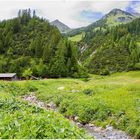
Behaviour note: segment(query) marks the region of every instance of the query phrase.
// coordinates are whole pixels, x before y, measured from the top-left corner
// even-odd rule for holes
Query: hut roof
[[[17,73],[0,73],[0,78],[11,78],[17,75],[15,74]]]

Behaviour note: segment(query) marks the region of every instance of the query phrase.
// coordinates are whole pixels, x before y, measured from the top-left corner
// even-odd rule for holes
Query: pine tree
[[[51,67],[51,73],[52,75],[58,77],[56,76],[60,77],[64,77],[67,76],[67,70],[66,66],[65,51],[66,53],[65,49],[66,51],[65,44],[64,40],[60,40],[60,41],[57,46],[56,56],[55,57],[53,61],[53,63]]]
[[[36,18],[36,12],[37,11],[33,10],[33,18]]]
[[[45,44],[43,48],[43,60],[45,63],[49,63],[51,59],[51,54],[52,56],[51,51],[51,44]]]

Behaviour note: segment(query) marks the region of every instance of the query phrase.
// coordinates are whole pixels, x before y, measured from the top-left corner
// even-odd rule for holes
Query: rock
[[[43,102],[39,102],[38,105],[40,107],[44,107],[44,103]]]
[[[54,108],[56,108],[56,104],[55,106],[54,102],[51,102],[45,106],[48,108],[56,109]]]
[[[76,123],[77,126],[81,128],[82,127],[84,126],[82,124],[78,122],[79,123]]]
[[[74,121],[76,121],[80,118],[77,116],[76,116],[74,117]]]
[[[101,132],[102,128],[103,127],[94,127],[94,131],[99,132]]]
[[[105,129],[108,131],[112,131],[113,129],[113,127],[111,126],[109,126]]]
[[[75,93],[80,91],[78,90],[76,90],[74,89],[70,92]]]
[[[94,127],[94,125],[90,123],[89,122],[89,127]]]
[[[64,90],[65,87],[59,87],[56,89],[60,90]]]

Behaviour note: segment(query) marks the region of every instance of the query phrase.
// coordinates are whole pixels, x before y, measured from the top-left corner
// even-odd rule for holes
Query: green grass
[[[77,35],[70,37],[68,37],[68,40],[75,42],[78,42],[82,40],[82,39],[85,35],[84,31],[83,33],[81,33]]]
[[[12,83],[8,83],[8,84],[4,82],[5,83],[1,83],[0,98],[0,138],[3,139],[45,139],[43,138],[50,139],[55,139],[62,138],[60,139],[68,138],[72,139],[81,138],[86,138],[85,132],[83,130],[79,129],[73,124],[66,119],[61,115],[52,111],[48,111],[32,105],[30,105],[26,102],[22,101],[21,98],[17,97],[17,95],[21,95],[26,94],[27,91],[30,92],[31,86],[30,87],[25,89],[20,87],[20,84],[18,85]],[[32,86],[32,90],[35,89]],[[16,92],[13,92],[13,88],[14,90]],[[4,91],[5,89],[5,92],[1,92]]]
[[[91,75],[91,77],[87,79],[52,79],[36,81],[30,81],[10,82],[6,82],[7,85],[13,84],[20,88],[20,92],[16,89],[15,96],[30,93],[31,91],[36,93],[36,96],[41,100],[48,103],[52,101],[55,102],[58,107],[60,113],[66,116],[72,116],[74,115],[79,117],[79,121],[83,123],[87,123],[91,122],[104,127],[109,124],[117,128],[125,131],[136,138],[140,138],[140,70],[135,72],[127,72],[117,73],[110,76],[105,76]],[[6,89],[9,94],[14,89],[0,88],[4,93]],[[64,87],[65,88],[60,90],[60,87]],[[2,81],[0,84],[4,84]]]

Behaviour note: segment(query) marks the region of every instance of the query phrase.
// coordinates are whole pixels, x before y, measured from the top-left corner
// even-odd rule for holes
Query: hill
[[[71,30],[70,27],[69,27],[63,23],[58,20],[53,20],[55,21],[50,22],[50,24],[57,27],[61,33],[65,33]]]
[[[140,38],[139,40],[140,34],[140,19],[136,19],[131,22],[127,24],[123,24],[113,28],[107,27],[103,27],[93,32],[92,30],[86,33],[85,38],[80,42],[81,44],[81,54],[80,61],[88,68],[89,72],[99,74],[107,74],[112,73],[118,71],[139,70],[140,68]]]
[[[17,73],[19,77],[24,77],[28,78],[32,75],[39,77],[54,77],[79,76],[80,68],[78,64],[77,57],[77,48],[74,44],[70,42],[65,38],[63,37],[57,28],[49,24],[49,22],[36,16],[35,10],[32,17],[30,9],[28,10],[19,11],[18,17],[13,19],[7,20],[0,22],[0,59],[4,61],[0,61],[0,72],[3,73],[8,72],[12,72]]]
[[[102,27],[109,27],[116,26],[121,24],[125,24],[130,22],[137,18],[138,17],[138,13],[136,14],[132,14],[122,10],[118,9],[115,9],[111,10],[108,14],[104,15],[101,19],[89,25],[89,26],[76,29],[74,29],[68,32],[67,35],[70,36],[74,36],[81,33],[82,32],[87,32],[91,30],[93,31],[98,30]]]
[[[135,16],[125,11],[118,9],[114,9],[112,10],[102,18],[98,21],[97,20],[96,25],[100,25],[100,27],[103,26],[113,26],[118,25],[123,23],[124,24],[130,22],[134,19],[135,19]],[[91,25],[89,26],[94,26],[95,23],[94,23]]]

